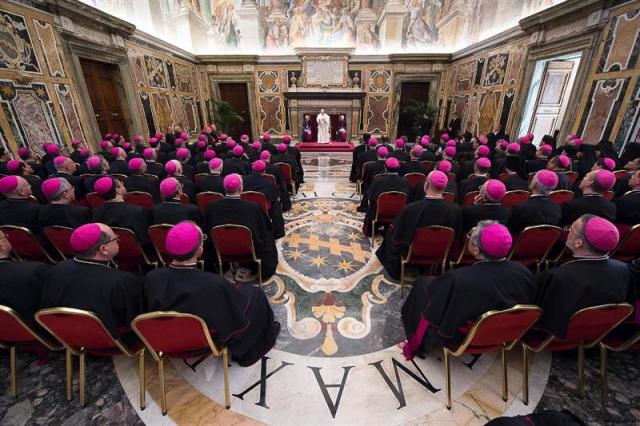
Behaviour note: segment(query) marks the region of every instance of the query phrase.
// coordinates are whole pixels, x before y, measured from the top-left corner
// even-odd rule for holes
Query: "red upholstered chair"
[[[53,264],[57,261],[51,254],[47,252],[38,239],[30,230],[24,227],[9,225],[2,225],[0,228],[6,235],[12,246],[12,253],[19,261],[28,260],[39,261]]]
[[[441,271],[444,272],[449,251],[453,242],[455,236],[455,232],[452,228],[436,225],[423,227],[417,229],[406,255],[401,257],[401,276],[400,280],[401,288],[401,296],[403,296],[405,276],[405,268],[407,264],[424,265],[430,265],[432,274],[437,266],[441,266]]]
[[[533,330],[523,337],[523,397],[525,404],[528,403],[528,355],[529,351],[537,353],[544,350],[559,351],[570,350],[578,348],[578,386],[580,397],[584,399],[584,350],[599,344],[601,340],[627,318],[633,311],[633,307],[625,302],[620,304],[608,304],[585,308],[574,313],[570,320],[567,333],[565,339],[537,330]]]
[[[206,214],[208,208],[208,204],[211,202],[220,200],[224,199],[224,195],[217,192],[213,192],[208,191],[202,192],[197,194],[196,198],[196,202],[202,214]]]
[[[567,171],[563,173],[567,176],[567,177],[571,186],[573,186],[576,181],[578,177],[578,175],[576,172],[572,171]]]
[[[296,193],[296,183],[290,165],[287,163],[275,163],[275,166],[277,166],[281,172],[285,181],[288,187],[290,185],[292,189],[292,194],[295,195]]]
[[[101,320],[92,312],[71,308],[57,307],[39,310],[35,316],[37,322],[63,344],[66,349],[66,366],[67,400],[73,400],[72,378],[73,374],[72,359],[74,355],[79,357],[79,380],[80,402],[81,407],[85,407],[85,357],[87,353],[98,356],[112,356],[124,354],[129,357],[138,356],[140,372],[140,408],[144,409],[145,404],[143,383],[144,379],[144,346],[140,342],[128,346],[118,339],[114,339],[105,327]]]
[[[153,256],[146,254],[143,249],[134,232],[128,229],[116,227],[112,227],[113,231],[119,239],[119,250],[118,255],[114,258],[114,262],[118,267],[119,269],[130,270],[136,267],[140,270],[143,265],[154,268],[157,268],[158,264],[157,259]]]
[[[270,174],[266,174],[266,173],[262,175],[265,179],[269,180],[273,185],[277,187],[277,181],[275,176]]]
[[[180,198],[180,202],[183,204],[191,204],[191,201],[188,195],[184,193],[182,193]]]
[[[123,196],[125,203],[140,206],[149,209],[153,208],[155,204],[153,198],[150,193],[139,191],[131,191],[133,192],[128,192]]]
[[[607,382],[608,376],[608,364],[607,351],[621,352],[627,350],[640,351],[640,329],[637,324],[630,323],[630,324],[625,323],[610,333],[600,342],[601,368],[601,395],[602,403],[606,404],[608,396],[608,386]],[[636,309],[640,308],[638,305]]]
[[[395,218],[400,212],[407,202],[407,194],[396,191],[387,191],[389,192],[384,192],[378,195],[376,202],[376,210],[375,215],[372,221],[371,234],[371,244],[373,249],[376,226],[377,224],[387,225],[391,224]]]
[[[49,341],[50,339],[36,332],[33,328],[26,324],[12,308],[4,305],[0,305],[0,348],[8,349],[10,352],[10,370],[11,392],[12,397],[17,397],[17,349],[39,352],[39,353],[56,350],[61,350],[62,346],[58,343]]]
[[[202,179],[203,178],[210,175],[207,173],[199,173],[194,176],[194,180],[195,184],[199,187]]]
[[[72,258],[76,255],[70,243],[70,237],[74,230],[70,227],[57,226],[48,226],[43,229],[44,234],[57,251],[59,255],[62,259]]]
[[[266,196],[262,193],[254,191],[245,191],[240,194],[241,199],[249,201],[258,204],[261,208],[267,215],[269,214],[270,204],[269,200],[267,200]]]
[[[538,272],[541,265],[547,261],[547,256],[560,236],[562,232],[560,227],[549,225],[538,225],[525,228],[518,236],[507,259],[519,262],[527,266],[535,264]]]
[[[357,193],[362,195],[362,188],[364,181],[364,177],[366,174],[368,169],[371,165],[375,163],[375,161],[371,161],[364,163],[361,168],[361,171],[360,176],[357,181],[356,184]]]
[[[528,174],[528,182],[530,183],[533,179],[536,173],[537,172],[532,172]]]
[[[443,195],[443,197],[445,201],[455,203],[456,199],[456,194],[454,193],[448,192],[444,192]]]
[[[171,263],[172,257],[167,251],[165,245],[166,237],[173,225],[169,224],[158,224],[150,227],[149,226],[148,233],[151,241],[154,247],[157,257],[162,264],[166,266]]]
[[[549,192],[549,199],[556,204],[561,205],[573,199],[574,195],[573,191],[567,190],[557,190]]]
[[[261,261],[256,254],[250,229],[241,225],[228,224],[216,226],[211,229],[210,234],[218,259],[219,269],[222,274],[223,268],[223,262],[236,263],[257,263],[258,269],[259,284],[262,286],[262,268]]]
[[[510,174],[504,172],[498,176],[498,179],[503,182],[507,180],[510,176]]]
[[[162,414],[166,415],[167,411],[164,370],[164,361],[165,357],[182,359],[212,355],[216,357],[222,357],[224,385],[225,408],[230,408],[229,374],[228,369],[228,352],[226,347],[219,348],[214,342],[205,322],[199,317],[195,315],[170,311],[162,311],[141,314],[132,321],[132,328],[143,342],[158,364],[161,390],[161,404]],[[144,380],[141,385],[141,389],[144,389]]]
[[[613,172],[616,179],[617,180],[618,180],[628,175],[630,173],[626,170],[622,169],[621,170],[617,170]]]
[[[113,173],[115,174],[111,174],[111,176],[119,181],[124,184],[126,181],[128,177],[127,175],[123,174]]]
[[[433,170],[434,168],[434,163],[428,160],[425,160],[421,161],[422,164],[425,168],[427,172],[427,173]]]
[[[96,209],[101,206],[103,205],[105,200],[96,193],[95,192],[91,192],[86,195],[86,200],[89,205],[90,209]]]
[[[479,261],[470,253],[468,249],[469,239],[470,238],[466,237],[463,245],[456,250],[456,256],[453,256],[453,253],[451,253],[452,257],[457,260],[450,262],[450,267],[466,266],[474,264]]]
[[[603,198],[609,201],[610,201],[615,197],[615,193],[613,191],[609,190],[602,194]]]
[[[522,203],[528,200],[530,195],[529,191],[519,190],[514,190],[510,191],[507,191],[504,196],[501,203],[505,208],[510,208],[514,206]]]
[[[455,181],[457,178],[456,174],[452,172],[447,172],[447,173],[448,180],[452,180]]]
[[[407,173],[404,177],[409,183],[412,187],[414,187],[418,185],[422,185],[426,179],[425,175],[421,173]]]
[[[505,352],[514,348],[523,336],[535,323],[540,318],[542,310],[538,307],[531,305],[516,305],[508,309],[500,311],[489,311],[478,318],[471,326],[463,343],[456,347],[443,347],[444,357],[445,383],[447,402],[447,407],[450,411],[452,406],[451,395],[450,356],[458,357],[464,354],[480,354],[488,352],[500,351],[502,360],[502,398],[506,402],[508,398],[508,388],[507,367]]]
[[[462,204],[461,206],[464,207],[469,206],[474,204],[476,196],[479,194],[479,191],[471,191],[466,194],[463,199]]]
[[[621,238],[618,245],[610,254],[611,257],[622,261],[629,262],[639,257],[640,257],[640,224],[636,224],[623,234],[621,232]]]

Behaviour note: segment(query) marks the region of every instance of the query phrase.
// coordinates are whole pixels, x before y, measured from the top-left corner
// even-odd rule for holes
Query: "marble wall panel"
[[[476,68],[474,82],[474,88],[478,88],[481,84],[482,80],[482,76],[484,68],[485,62],[485,58],[479,58],[476,62]]]
[[[626,142],[635,143],[640,142],[640,77],[636,82],[636,84],[632,96],[628,104],[618,133],[614,143],[617,149],[621,150]]]
[[[147,84],[146,78],[145,65],[143,56],[134,56],[131,58],[131,62],[137,86],[146,86]]]
[[[509,84],[516,84],[519,80],[526,54],[526,46],[517,46],[510,52],[510,63],[505,82]]]
[[[472,82],[474,75],[476,62],[475,61],[462,65],[458,68],[457,79],[455,85],[456,91],[464,91],[469,90],[472,86]]]
[[[505,80],[506,72],[508,64],[509,58],[509,53],[503,54],[498,54],[488,57],[487,70],[485,76],[484,82],[484,86],[492,86],[501,85]]]
[[[516,95],[516,88],[510,88],[505,93],[502,105],[502,111],[500,115],[500,118],[498,122],[501,128],[507,128],[509,121],[511,117],[511,110],[514,104],[514,100]]]
[[[194,131],[200,128],[198,121],[199,121],[197,117],[197,113],[193,99],[189,98],[183,98],[185,117],[186,122],[183,127],[184,127],[190,131]]]
[[[281,96],[261,96],[259,105],[260,109],[260,118],[261,128],[263,132],[276,133],[280,133],[283,126],[281,108]]]
[[[64,67],[58,47],[52,25],[47,22],[43,22],[34,18],[34,26],[44,54],[45,60],[51,76],[60,77],[66,77]]]
[[[169,81],[164,61],[160,59],[150,56],[144,55],[147,72],[148,79],[150,87],[163,88],[169,88]]]
[[[172,109],[168,94],[154,93],[152,96],[153,113],[154,121],[156,126],[154,130],[158,130],[162,129],[164,131],[173,124],[172,113]]]
[[[368,132],[373,133],[387,133],[388,106],[389,96],[370,96],[368,100],[367,119],[367,123],[366,127]]]
[[[384,69],[380,70],[375,70],[371,71],[369,82],[369,92],[377,93],[390,91],[390,87],[391,71]]]
[[[83,133],[81,121],[79,117],[77,109],[70,86],[65,84],[58,84],[54,86],[55,90],[71,139],[83,140]]]
[[[496,91],[491,93],[484,93],[481,98],[480,103],[477,133],[480,134],[487,134],[493,129],[501,113],[500,105],[502,91]]]
[[[280,90],[280,86],[278,72],[279,71],[273,70],[269,71],[264,71],[258,72],[258,89],[260,93],[278,93]]]
[[[31,36],[24,16],[6,11],[0,11],[0,38],[2,41],[0,44],[0,70],[1,68],[32,73],[43,74],[39,63]]]
[[[196,84],[197,80],[192,82],[191,79],[192,77],[190,68],[178,63],[176,63],[174,68],[176,77],[176,82],[178,90],[184,92],[193,92]]]
[[[584,142],[593,144],[597,143],[602,139],[608,139],[618,113],[629,83],[629,78],[619,78],[617,79],[598,80],[593,82],[589,92],[589,99],[579,126],[579,132]]]
[[[169,88],[174,89],[176,88],[176,80],[174,70],[174,66],[172,61],[165,61],[165,63],[169,80]]]
[[[149,130],[148,135],[152,136],[155,132],[156,127],[152,110],[151,103],[151,97],[148,92],[141,91],[139,93],[140,101],[142,106],[145,119],[147,126]]]
[[[635,9],[612,18],[610,29],[605,40],[605,46],[603,54],[600,59],[597,71],[599,73],[617,71],[623,71],[635,67],[640,51],[640,9]]]

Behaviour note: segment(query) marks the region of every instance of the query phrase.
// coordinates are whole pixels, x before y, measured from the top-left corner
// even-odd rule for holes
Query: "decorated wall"
[[[76,85],[72,80],[69,63],[61,47],[60,35],[57,31],[53,16],[41,11],[7,2],[3,2],[0,8],[0,97],[0,144],[14,151],[21,146],[28,146],[37,152],[42,152],[42,143],[52,142],[64,147],[69,146],[71,139],[86,140],[87,136],[83,125],[86,121],[81,110],[78,106],[79,98]]]
[[[156,49],[152,50],[133,41],[127,41],[126,45],[130,65],[133,70],[134,79],[138,97],[137,101],[138,113],[144,118],[145,134],[152,134],[158,131],[166,131],[168,127],[177,126],[186,131],[195,131],[201,129],[209,121],[207,113],[208,93],[197,66],[193,63],[162,52]]]
[[[468,131],[476,135],[484,135],[498,126],[508,130],[512,124],[516,103],[520,90],[522,72],[527,53],[527,39],[521,39],[497,48],[482,50],[472,55],[452,62],[442,82],[440,100],[441,98],[441,127],[445,127],[444,119],[451,120],[454,114],[461,119],[463,132]]]
[[[632,2],[610,10],[609,20],[601,38],[586,82],[578,116],[574,123],[574,130],[580,134],[587,143],[597,143],[603,139],[612,141],[619,150],[627,143],[640,143],[640,65],[637,60],[640,53],[640,2]]]

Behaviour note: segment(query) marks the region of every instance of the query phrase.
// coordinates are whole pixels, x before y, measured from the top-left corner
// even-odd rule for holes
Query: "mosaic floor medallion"
[[[209,358],[193,369],[181,361],[167,362],[169,415],[162,417],[158,409],[159,391],[156,369],[148,371],[148,402],[146,410],[137,412],[146,424],[189,424],[194,423],[249,424],[255,421],[269,424],[296,425],[422,424],[428,423],[483,424],[497,415],[529,413],[530,409],[521,403],[521,369],[519,353],[513,353],[509,365],[509,399],[505,403],[500,396],[500,361],[494,354],[486,354],[478,358],[468,356],[452,362],[454,410],[448,411],[445,407],[443,364],[439,352],[411,362],[404,360],[398,345],[404,338],[400,315],[401,301],[399,284],[385,276],[383,269],[373,253],[370,240],[361,234],[362,214],[355,212],[359,201],[344,181],[339,185],[320,181],[313,184],[313,192],[301,192],[295,197],[292,210],[285,214],[287,235],[276,243],[281,257],[277,273],[263,287],[283,328],[275,348],[256,364],[246,369],[231,363],[231,410],[223,409],[223,385],[220,359]],[[535,407],[547,380],[551,357],[544,355],[536,357],[531,368],[530,389],[531,406]],[[133,362],[119,358],[115,361],[117,374],[134,406],[137,396],[137,373]]]

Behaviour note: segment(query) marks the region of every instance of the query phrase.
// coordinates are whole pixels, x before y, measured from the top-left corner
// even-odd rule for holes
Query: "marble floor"
[[[587,399],[578,399],[576,387],[576,353],[538,355],[532,360],[530,379],[530,405],[522,404],[522,365],[519,351],[508,355],[509,401],[501,400],[500,361],[494,354],[463,358],[452,362],[453,411],[445,409],[443,364],[437,353],[410,363],[403,359],[398,343],[404,338],[399,315],[402,302],[398,283],[385,276],[381,266],[373,254],[370,240],[361,234],[362,214],[355,212],[359,200],[348,178],[351,154],[303,154],[306,182],[294,199],[293,209],[285,215],[287,235],[277,242],[281,260],[276,274],[264,287],[277,317],[283,326],[275,348],[254,366],[243,368],[231,362],[231,409],[224,410],[221,361],[209,358],[193,369],[180,360],[166,363],[168,414],[162,417],[159,406],[159,379],[152,359],[147,360],[147,408],[142,411],[137,407],[138,377],[136,363],[126,358],[107,359],[90,357],[88,361],[88,405],[81,410],[77,399],[68,403],[64,397],[64,356],[54,355],[46,363],[29,354],[19,354],[20,397],[14,400],[5,392],[0,393],[0,425],[65,424],[273,424],[280,425],[449,424],[483,424],[495,417],[545,410],[569,410],[589,424],[640,424],[640,411],[632,401],[638,401],[640,372],[635,354],[626,353],[610,355],[610,402],[605,408],[599,404],[598,353],[587,353]],[[0,351],[0,387],[8,388],[8,356]]]

